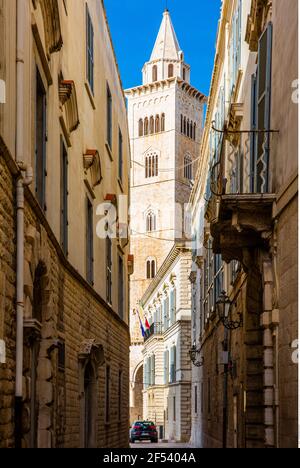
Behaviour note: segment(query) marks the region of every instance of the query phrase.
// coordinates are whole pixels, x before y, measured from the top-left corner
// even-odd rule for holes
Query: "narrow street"
[[[0,449],[68,448],[98,449],[96,466],[109,463],[120,465],[201,462],[196,447],[219,449],[296,448],[299,442],[298,229],[298,125],[299,118],[298,0],[195,0],[186,4],[178,1],[98,0],[0,0]],[[85,465],[93,466],[86,456]]]
[[[156,449],[160,448],[167,449],[177,449],[190,448],[188,443],[183,443],[167,442],[169,443],[161,442],[157,443],[159,444],[154,444],[147,442],[137,442],[133,444],[130,444],[130,447],[136,449],[144,449],[144,448],[153,450]]]

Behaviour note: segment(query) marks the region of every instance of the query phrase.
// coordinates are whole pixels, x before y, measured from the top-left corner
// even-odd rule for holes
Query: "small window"
[[[193,178],[193,177],[192,159],[190,155],[186,155],[184,159],[184,178],[188,180],[192,180]]]
[[[86,29],[87,41],[86,39],[87,45],[87,53],[86,51],[87,59],[87,79],[92,92],[93,94],[94,92],[94,33],[93,26],[90,14],[87,5],[86,10],[86,18],[87,24]]]
[[[155,133],[159,133],[160,131],[160,118],[158,114],[155,119]]]
[[[119,130],[119,163],[118,172],[119,180],[122,181],[123,177],[123,138],[120,128]]]
[[[123,259],[120,255],[119,257],[118,268],[118,300],[119,316],[123,321],[124,319],[124,264]]]
[[[61,192],[61,230],[60,234],[61,246],[66,257],[68,253],[68,156],[66,148],[62,138],[61,139],[61,182],[60,186]]]
[[[187,69],[183,68],[183,79],[185,82],[186,78],[186,70]]]
[[[146,266],[147,272],[147,279],[154,279],[156,275],[156,261],[154,259],[151,259],[147,260],[147,268]]]
[[[112,241],[111,239],[108,235],[106,238],[106,290],[107,302],[112,305]]]
[[[161,132],[164,132],[165,130],[165,114],[163,113],[161,117]]]
[[[59,341],[58,344],[58,370],[61,372],[65,372],[65,344],[63,341]]]
[[[190,122],[188,118],[187,123],[187,131],[186,135],[189,137],[190,137]]]
[[[152,69],[152,81],[155,82],[158,80],[158,72],[157,65],[154,65]]]
[[[139,137],[142,137],[144,133],[144,126],[143,119],[140,119],[139,122]]]
[[[110,89],[108,85],[107,86],[107,142],[111,150],[112,146],[112,97]]]
[[[46,97],[46,93],[40,73],[37,68],[36,75],[36,91],[35,114],[35,188],[37,199],[42,210],[46,210],[46,146],[47,136]]]
[[[175,423],[176,421],[176,398],[174,395],[173,400],[173,419]]]
[[[89,199],[87,199],[87,203],[86,224],[86,270],[87,280],[92,286],[94,282],[94,252],[93,244],[94,246],[93,232],[94,234],[93,227],[93,206]]]
[[[187,135],[187,126],[186,117],[184,117],[184,130],[183,131],[184,135]]]
[[[148,118],[145,118],[144,123],[144,135],[147,136],[149,132],[149,122]]]
[[[148,213],[147,216],[146,228],[147,232],[152,232],[156,230],[156,217],[155,215],[152,211]]]
[[[197,126],[195,122],[194,124],[193,139],[196,140],[196,130]]]
[[[151,153],[147,155],[145,159],[145,177],[147,178],[158,177],[158,154],[154,153]]]
[[[172,78],[174,75],[174,66],[173,64],[169,64],[168,67],[168,78]]]
[[[152,115],[150,118],[150,133],[151,135],[154,134],[154,119]]]

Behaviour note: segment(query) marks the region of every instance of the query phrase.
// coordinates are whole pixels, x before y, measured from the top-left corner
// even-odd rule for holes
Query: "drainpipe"
[[[17,257],[16,261],[17,265],[16,288],[16,366],[15,389],[15,447],[20,448],[22,444],[22,409],[23,387],[23,331],[24,309],[24,186],[28,186],[32,183],[33,175],[32,168],[28,166],[23,162],[24,148],[24,60],[25,26],[25,0],[16,0],[17,28],[16,72],[16,158],[17,164],[22,174],[17,180],[16,191],[17,225]]]

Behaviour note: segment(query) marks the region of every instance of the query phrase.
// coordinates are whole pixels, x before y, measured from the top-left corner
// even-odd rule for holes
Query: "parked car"
[[[154,423],[150,421],[135,421],[130,430],[130,442],[132,443],[136,443],[134,442],[139,441],[150,440],[152,444],[153,443],[158,443],[158,434],[157,429]]]

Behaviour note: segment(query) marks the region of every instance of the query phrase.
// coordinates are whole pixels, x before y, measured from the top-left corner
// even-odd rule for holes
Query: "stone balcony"
[[[217,254],[221,254],[224,261],[228,263],[233,260],[239,261],[245,265],[247,252],[251,249],[259,247],[264,248],[268,248],[268,241],[272,227],[272,212],[273,204],[276,198],[273,194],[230,194],[221,196],[215,205],[216,211],[210,225],[213,239],[213,251]]]
[[[268,164],[270,153],[270,132],[240,132],[240,144],[236,147],[232,144],[232,139],[226,135],[221,143],[217,161],[211,169],[210,194],[207,201],[205,216],[210,225],[210,232],[213,239],[213,250],[215,254],[221,254],[224,261],[230,263],[233,259],[241,262],[246,271],[254,248],[268,249],[272,230],[273,216],[273,207],[276,197],[273,193],[269,193],[270,182]],[[256,137],[261,143],[261,153],[257,156],[256,165],[251,168],[250,140]],[[241,176],[239,165],[244,168]]]

